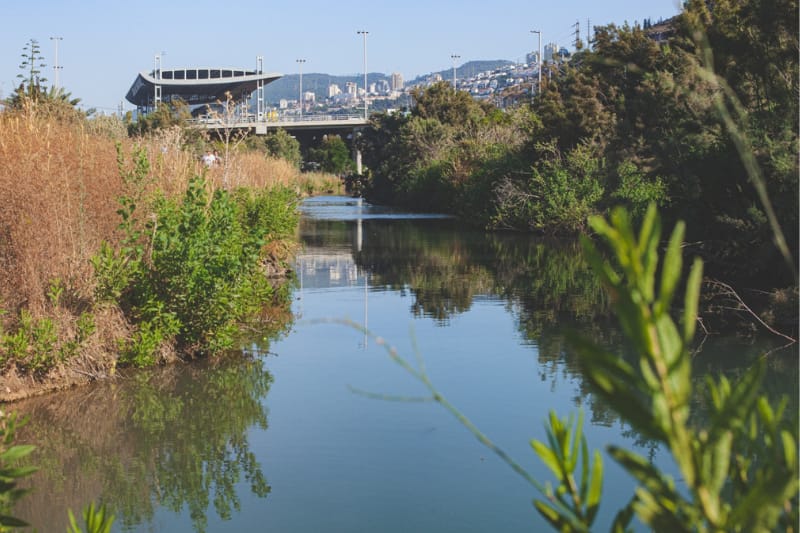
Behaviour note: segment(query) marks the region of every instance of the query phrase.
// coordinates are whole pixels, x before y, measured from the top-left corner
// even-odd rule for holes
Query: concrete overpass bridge
[[[269,129],[281,128],[294,132],[313,130],[331,131],[353,129],[367,125],[366,114],[350,114],[311,115],[282,113],[266,108],[263,87],[283,76],[278,73],[263,71],[263,57],[257,57],[256,69],[224,67],[186,67],[162,69],[160,56],[156,55],[153,71],[140,71],[125,97],[143,113],[154,110],[161,102],[168,102],[179,99],[191,106],[201,114],[192,121],[199,127],[215,132],[227,130],[250,131],[258,135],[266,134]],[[255,103],[255,113],[252,109],[251,102]]]
[[[336,114],[322,115],[284,114],[266,108],[264,96],[264,86],[282,77],[279,73],[263,71],[263,57],[257,57],[255,70],[229,67],[183,67],[167,69],[162,68],[160,55],[156,55],[153,71],[140,71],[125,98],[135,105],[140,112],[146,113],[156,108],[160,103],[180,99],[202,113],[191,121],[195,126],[217,134],[243,132],[266,135],[269,130],[284,129],[299,139],[311,140],[328,133],[341,133],[348,136],[367,125],[366,108],[364,114]],[[360,154],[356,152],[354,156],[360,174]],[[255,101],[255,114],[248,104]]]
[[[363,114],[313,114],[300,116],[296,115],[276,115],[265,113],[260,117],[253,115],[247,115],[235,114],[231,117],[213,116],[206,116],[192,119],[191,123],[201,128],[214,132],[220,133],[227,130],[244,131],[249,131],[258,135],[265,135],[270,130],[283,129],[291,133],[296,133],[318,131],[351,131],[367,125],[368,121]]]

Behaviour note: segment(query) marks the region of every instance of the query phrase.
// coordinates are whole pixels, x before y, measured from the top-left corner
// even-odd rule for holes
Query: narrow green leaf
[[[658,300],[654,309],[657,316],[663,314],[669,311],[676,287],[680,278],[682,267],[682,253],[681,248],[685,231],[685,224],[679,221],[672,232],[663,262],[661,283]]]
[[[687,282],[684,305],[683,323],[684,333],[684,342],[687,344],[691,342],[694,336],[696,324],[699,296],[702,279],[702,262],[699,258],[694,260]]]
[[[11,447],[1,454],[0,455],[0,460],[5,462],[9,462],[17,460],[22,458],[34,451],[36,447],[33,445],[16,445]]]
[[[587,527],[582,527],[571,517],[567,517],[558,513],[556,510],[543,501],[538,500],[534,501],[534,505],[537,510],[556,530],[564,532],[569,531],[588,531]]]
[[[635,501],[635,496],[628,504],[617,513],[610,529],[612,533],[625,533],[629,531],[629,526],[634,514],[633,506]]]
[[[706,453],[710,454],[708,478],[704,480],[710,489],[710,494],[715,497],[718,496],[729,476],[730,460],[732,450],[733,436],[732,432],[729,431],[722,434],[713,445],[707,448]]]
[[[788,471],[797,471],[797,449],[795,436],[787,430],[780,431],[780,436],[783,448],[785,465]]]
[[[28,523],[18,518],[12,516],[4,515],[0,515],[0,525],[17,528],[28,527],[29,525]]]
[[[68,514],[69,524],[67,530],[68,533],[80,533],[81,530],[79,526],[72,510],[68,508]]]
[[[609,446],[608,451],[611,456],[620,464],[650,492],[658,494],[673,501],[677,501],[679,497],[675,491],[673,481],[669,478],[664,476],[657,468],[642,457],[630,451],[614,446]]]
[[[595,451],[594,453],[591,477],[588,493],[586,497],[586,513],[588,524],[591,525],[594,521],[598,510],[602,495],[603,477],[603,467],[602,456],[599,451]]]
[[[570,433],[567,444],[569,444],[569,439],[571,439],[570,455],[568,463],[568,471],[573,472],[577,465],[580,454],[581,445],[584,440],[582,436],[583,414],[582,409],[578,414],[578,418],[575,424],[570,423],[569,431]]]
[[[617,300],[617,288],[620,283],[620,277],[608,264],[588,237],[581,235],[580,240],[583,250],[584,256],[591,268],[598,276],[603,284],[609,289],[612,301]]]
[[[659,218],[656,211],[655,207],[652,203],[648,209],[641,226],[639,241],[636,251],[642,259],[642,269],[638,285],[643,294],[646,302],[652,302],[654,299],[655,275],[658,263],[658,248],[661,231]]]
[[[731,390],[729,394],[724,394],[726,386],[722,381],[718,390],[723,393],[720,397],[721,406],[712,413],[711,422],[709,430],[711,439],[716,440],[722,433],[731,429],[737,429],[743,427],[751,411],[756,408],[759,392],[765,371],[765,365],[762,359],[754,363],[751,367],[739,380]]]
[[[581,478],[579,490],[579,494],[582,501],[587,501],[587,493],[589,486],[589,464],[590,456],[588,450],[588,444],[585,437],[581,439]]]
[[[561,480],[561,475],[562,471],[561,464],[556,455],[547,445],[539,441],[534,440],[530,442],[535,452],[543,463],[550,469],[559,480]]]
[[[4,468],[0,471],[4,477],[15,479],[19,479],[30,475],[38,471],[40,468],[33,466],[25,466],[27,467],[11,468]]]

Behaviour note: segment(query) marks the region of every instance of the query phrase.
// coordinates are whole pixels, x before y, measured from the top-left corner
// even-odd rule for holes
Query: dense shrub
[[[233,346],[239,323],[266,302],[272,294],[272,286],[259,267],[266,239],[283,239],[290,236],[297,221],[294,208],[296,196],[285,189],[228,191],[220,189],[209,192],[208,184],[201,176],[191,180],[182,198],[169,198],[159,193],[146,200],[143,190],[148,168],[146,157],[139,151],[136,168],[125,176],[133,195],[120,198],[121,229],[126,233],[121,247],[117,252],[106,245],[93,260],[98,278],[98,297],[118,302],[137,326],[136,334],[121,345],[123,362],[146,366],[158,360],[158,351],[173,341],[180,350],[191,353],[215,353]],[[153,206],[145,221],[140,219],[139,206],[143,204]]]

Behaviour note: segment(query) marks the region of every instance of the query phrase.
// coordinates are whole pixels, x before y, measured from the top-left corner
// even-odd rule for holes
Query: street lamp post
[[[50,40],[54,41],[55,48],[54,65],[55,76],[54,79],[54,88],[57,92],[59,88],[59,71],[62,67],[59,66],[58,61],[58,49],[59,41],[63,40],[63,37],[50,37]]]
[[[541,38],[541,30],[531,30],[531,33],[537,34],[538,38],[538,54],[537,58],[538,64],[538,87],[537,94],[540,94],[541,90],[541,79],[542,61]]]
[[[450,56],[452,60],[453,78],[453,83],[454,93],[457,89],[456,65],[456,60],[460,58],[461,56],[459,55],[453,54]]]
[[[369,32],[365,30],[360,30],[356,33],[363,36],[363,47],[364,81],[364,119],[367,120],[368,118],[368,104],[367,67],[367,36]]]
[[[296,61],[299,66],[299,95],[300,115],[302,118],[304,105],[303,98],[303,82],[302,65],[307,61],[304,59],[297,59]]]
[[[161,102],[162,96],[162,88],[160,83],[161,77],[161,62],[162,58],[161,54],[155,54],[154,59],[154,67],[153,76],[156,81],[154,88],[153,111],[157,110],[158,106]]]

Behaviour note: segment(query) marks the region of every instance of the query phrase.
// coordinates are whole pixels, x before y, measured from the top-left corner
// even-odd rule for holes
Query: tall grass
[[[0,113],[0,198],[0,296],[3,308],[13,310],[24,306],[35,315],[43,313],[48,303],[47,292],[51,281],[59,279],[69,287],[69,296],[80,298],[91,294],[91,266],[88,259],[99,246],[101,239],[113,240],[117,220],[115,214],[122,184],[118,176],[113,141],[87,135],[80,125],[51,122],[31,112],[21,113]]]
[[[117,167],[117,143],[129,166],[135,143],[145,150],[150,164],[146,182],[148,189],[161,191],[167,199],[184,196],[192,178],[201,174],[208,189],[247,187],[261,189],[279,185],[300,191],[300,172],[290,164],[253,153],[232,153],[224,176],[220,167],[205,169],[196,154],[184,148],[181,129],[163,129],[143,139],[118,138],[95,130],[87,120],[57,120],[34,109],[0,112],[0,292],[0,340],[0,391],[5,399],[22,395],[33,386],[30,376],[66,385],[82,376],[101,376],[113,372],[119,340],[130,336],[132,330],[120,310],[112,306],[97,306],[94,299],[96,279],[91,260],[105,241],[117,248],[124,236],[120,229],[119,198],[129,193]],[[39,364],[37,350],[44,345],[49,353],[46,364]],[[152,216],[140,208],[142,216]],[[14,359],[29,361],[23,365]]]

